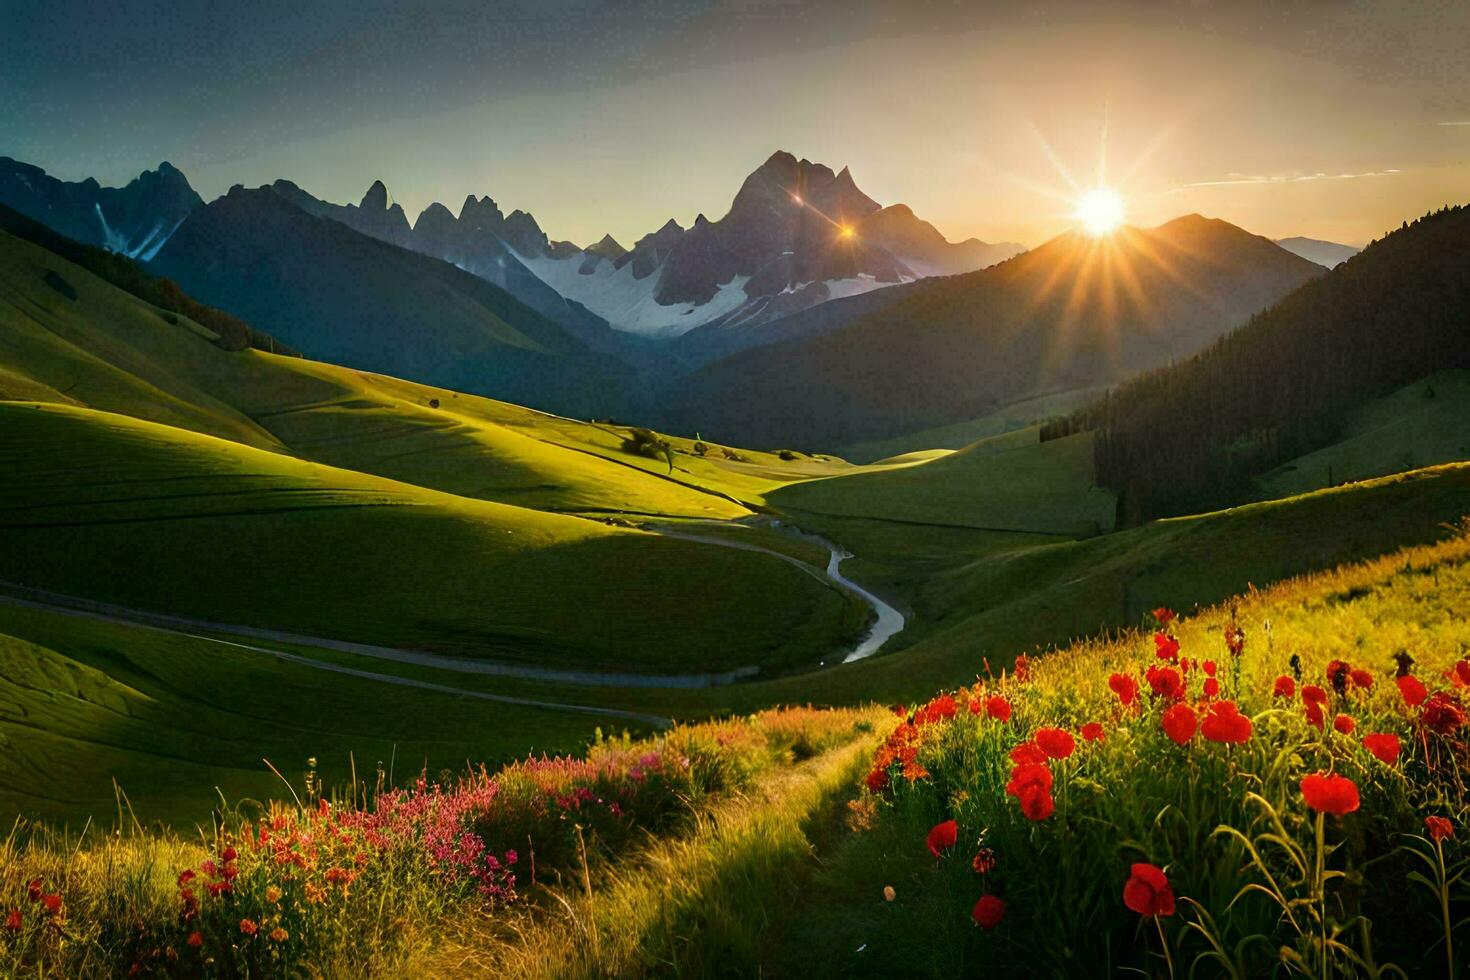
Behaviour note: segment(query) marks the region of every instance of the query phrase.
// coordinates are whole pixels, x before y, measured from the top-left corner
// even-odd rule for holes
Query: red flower
[[[1038,786],[1032,785],[1024,788],[1018,795],[1018,799],[1023,815],[1034,821],[1040,821],[1049,818],[1055,811],[1054,801],[1049,790]]]
[[[979,699],[973,698],[968,701],[968,710],[971,715],[979,715],[983,713],[984,709],[983,703]]]
[[[1134,863],[1131,868],[1130,876],[1124,887],[1123,894],[1125,905],[1131,910],[1142,916],[1169,916],[1175,912],[1175,898],[1167,878],[1160,868],[1148,863]]]
[[[1350,677],[1355,686],[1362,689],[1368,689],[1372,687],[1374,682],[1373,674],[1365,669],[1359,668],[1351,671]]]
[[[1218,697],[1220,687],[1218,680],[1213,677],[1207,677],[1202,689],[1205,697],[1210,698]]]
[[[982,875],[987,874],[995,868],[997,860],[993,851],[987,848],[979,848],[972,860],[972,867],[975,872]]]
[[[1327,695],[1325,689],[1317,685],[1304,685],[1301,692],[1301,696],[1304,703],[1321,705],[1326,703],[1327,699]]]
[[[1154,638],[1157,659],[1172,661],[1177,660],[1180,647],[1178,639],[1162,631],[1154,634]]]
[[[14,932],[20,931],[23,925],[23,919],[22,914],[19,908],[12,908],[6,917],[4,925],[7,930]]]
[[[1464,710],[1455,698],[1445,692],[1437,692],[1424,703],[1421,719],[1425,726],[1441,736],[1448,736],[1465,723]]]
[[[1404,701],[1409,707],[1417,707],[1424,702],[1427,696],[1427,690],[1424,684],[1410,673],[1396,678],[1396,683]]]
[[[1320,812],[1341,815],[1356,811],[1360,804],[1358,789],[1351,779],[1336,774],[1318,773],[1304,777],[1301,781],[1300,788],[1304,799],[1309,807]]]
[[[1045,765],[1047,758],[1046,752],[1034,741],[1027,741],[1016,746],[1009,752],[1009,758],[1015,766],[1030,765]]]
[[[1223,629],[1224,639],[1228,650],[1234,656],[1238,657],[1242,655],[1245,643],[1245,635],[1243,630],[1237,625],[1233,623]]]
[[[1034,737],[1035,742],[1049,758],[1058,759],[1064,759],[1070,756],[1075,748],[1075,742],[1073,736],[1066,731],[1058,728],[1041,728],[1036,731]]]
[[[988,716],[996,721],[1008,722],[1012,715],[1012,709],[1010,704],[1003,696],[995,695],[988,699],[986,706]]]
[[[27,885],[27,893],[30,900],[35,901],[39,901],[43,893],[43,882],[41,878],[36,878],[29,881]]]
[[[1161,667],[1157,665],[1149,668],[1146,674],[1146,678],[1154,695],[1176,700],[1182,698],[1185,692],[1182,679],[1178,671],[1168,667]]]
[[[1349,715],[1338,713],[1334,719],[1333,726],[1336,731],[1347,736],[1355,730],[1355,722]]]
[[[259,925],[254,920],[247,918],[240,919],[239,928],[242,933],[251,936],[256,935],[259,929]]]
[[[1314,727],[1320,730],[1324,728],[1324,714],[1321,705],[1315,702],[1305,702],[1305,713],[1307,721]]]
[[[1120,673],[1114,672],[1109,679],[1109,687],[1118,697],[1122,705],[1126,707],[1136,703],[1138,691],[1138,683],[1133,677]]]
[[[1280,675],[1275,679],[1273,690],[1273,696],[1280,698],[1293,698],[1295,694],[1295,681],[1290,675]]]
[[[936,824],[928,833],[926,841],[929,850],[934,857],[938,858],[946,851],[955,845],[957,838],[957,822],[952,819]]]
[[[1401,749],[1400,740],[1396,735],[1384,733],[1366,735],[1362,739],[1362,743],[1367,750],[1386,764],[1392,765],[1397,762]]]
[[[1081,727],[1080,733],[1085,741],[1092,742],[1102,741],[1107,737],[1102,725],[1097,722],[1088,722]]]
[[[1449,819],[1438,816],[1427,816],[1424,821],[1426,829],[1432,839],[1437,843],[1454,836],[1454,828],[1452,823]],[[17,916],[18,913],[11,913]]]
[[[196,872],[191,869],[187,869],[178,874],[177,883],[181,889],[197,877]]]
[[[1031,788],[1038,788],[1048,792],[1053,784],[1052,773],[1046,765],[1029,763],[1016,766],[1006,787],[1006,792],[1019,798],[1023,792]]]
[[[1249,740],[1252,732],[1252,724],[1249,718],[1240,713],[1234,701],[1223,701],[1212,704],[1200,727],[1201,734],[1208,740],[1221,743],[1242,744]]]
[[[227,845],[221,853],[220,856],[223,862],[232,862],[237,859],[238,853],[232,845]]]
[[[1187,744],[1194,736],[1197,725],[1197,717],[1195,712],[1189,705],[1180,703],[1173,706],[1163,714],[1161,721],[1162,727],[1167,736],[1181,746]]]
[[[190,933],[186,940],[186,944],[191,947],[198,947],[202,946],[203,938],[201,932],[195,931]]]
[[[59,913],[61,909],[63,900],[61,894],[45,894],[41,897],[40,902],[48,914],[54,915]]]
[[[1217,663],[1213,660],[1207,660],[1202,663],[1202,668],[1207,677],[1215,678],[1217,671]]]
[[[1454,665],[1453,672],[1453,681],[1457,687],[1470,686],[1470,660],[1462,659]]]
[[[972,917],[977,924],[987,930],[995,928],[1001,921],[1004,915],[1004,904],[1002,900],[992,894],[985,894],[978,900],[972,911]]]
[[[1333,660],[1328,665],[1325,672],[1330,686],[1339,694],[1345,693],[1351,672],[1350,665],[1340,660]]]
[[[894,715],[900,718],[906,717],[907,711],[906,706],[901,703],[892,706],[891,710]]]
[[[1162,625],[1166,625],[1176,618],[1176,614],[1170,608],[1161,606],[1153,610],[1152,614],[1156,621]]]
[[[880,793],[889,787],[890,778],[886,768],[881,769],[875,769],[869,773],[865,779],[865,783],[869,791],[875,794]]]

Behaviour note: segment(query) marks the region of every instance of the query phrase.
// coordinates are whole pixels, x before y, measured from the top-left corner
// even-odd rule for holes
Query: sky
[[[1101,182],[1120,188],[1132,223],[1148,226],[1195,211],[1274,237],[1302,235],[1359,245],[1432,208],[1470,200],[1470,4],[1459,0],[1378,3],[1038,0],[1028,3],[730,0],[691,3],[571,0],[388,3],[359,0],[83,3],[67,0],[0,0],[0,151],[63,178],[121,184],[165,159],[181,168],[204,198],[286,177],[327,201],[354,202],[379,178],[412,217],[436,199],[456,210],[471,192],[532,213],[551,237],[589,244],[608,232],[627,245],[672,218],[722,217],[744,177],[778,148],[852,173],[859,186],[882,204],[905,202],[949,237],[1036,244],[1074,225],[1072,198]]]

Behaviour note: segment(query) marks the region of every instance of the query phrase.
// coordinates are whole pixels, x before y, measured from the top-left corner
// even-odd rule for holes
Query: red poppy
[[[1293,698],[1295,695],[1295,681],[1290,675],[1280,675],[1275,679],[1273,690],[1273,696],[1280,698]]]
[[[227,863],[235,861],[238,857],[238,853],[233,845],[227,845],[220,854],[221,860]]]
[[[41,897],[40,902],[47,913],[55,915],[60,912],[62,905],[62,896],[59,894],[45,894]]]
[[[1351,779],[1336,774],[1318,773],[1304,777],[1301,781],[1300,787],[1304,800],[1310,808],[1325,813],[1343,815],[1357,810],[1360,804],[1359,791]]]
[[[1131,910],[1142,916],[1171,916],[1175,910],[1175,898],[1167,878],[1161,869],[1149,863],[1134,863],[1131,868],[1130,876],[1124,887],[1123,894],[1125,905]]]
[[[5,928],[10,931],[15,932],[20,931],[23,925],[23,917],[19,908],[12,908],[7,915],[5,921]]]
[[[1146,678],[1155,696],[1163,697],[1176,700],[1183,697],[1185,692],[1180,672],[1168,667],[1154,666],[1149,668],[1146,674]]]
[[[907,712],[906,706],[901,703],[893,705],[890,709],[895,716],[902,718],[906,716]]]
[[[1438,816],[1427,816],[1424,821],[1427,832],[1436,843],[1454,837],[1454,828],[1452,823],[1449,819]]]
[[[1207,676],[1212,678],[1216,676],[1218,667],[1216,662],[1212,660],[1205,660],[1201,666],[1204,672]]]
[[[1241,714],[1234,701],[1223,701],[1212,704],[1200,726],[1200,733],[1208,740],[1220,743],[1241,744],[1248,741],[1252,732],[1252,724],[1249,718]]]
[[[1338,713],[1334,719],[1333,726],[1336,731],[1347,736],[1355,730],[1355,722],[1349,715]]]
[[[1073,736],[1067,731],[1057,728],[1042,728],[1035,731],[1034,739],[1036,743],[1049,758],[1058,759],[1064,759],[1070,756],[1075,748],[1075,742]]]
[[[977,924],[987,930],[995,928],[1001,921],[1004,915],[1004,904],[1002,900],[992,894],[985,894],[978,900],[972,911],[972,917]]]
[[[1023,815],[1033,821],[1040,821],[1049,818],[1054,812],[1055,808],[1053,798],[1049,790],[1036,785],[1028,785],[1018,795],[1018,799]]]
[[[1387,733],[1368,734],[1362,738],[1362,745],[1376,757],[1385,763],[1391,765],[1395,764],[1398,760],[1401,749],[1400,740],[1396,735]]]
[[[984,709],[983,703],[979,699],[973,698],[969,700],[968,707],[970,715],[979,715],[983,713]]]
[[[1176,618],[1175,612],[1168,608],[1161,606],[1152,611],[1153,618],[1162,625],[1166,625]]]
[[[1305,713],[1308,723],[1320,730],[1324,728],[1324,715],[1321,705],[1315,702],[1307,702],[1305,705]]]
[[[1178,639],[1162,631],[1154,634],[1154,639],[1157,658],[1171,662],[1177,660],[1180,647]]]
[[[889,774],[885,767],[881,769],[875,769],[869,773],[865,779],[865,783],[869,791],[875,794],[880,793],[889,787],[890,781]]]
[[[190,933],[186,940],[186,944],[191,947],[198,947],[202,946],[203,938],[201,933],[197,931]]]
[[[1301,696],[1304,703],[1321,705],[1326,703],[1327,699],[1327,695],[1325,689],[1317,685],[1303,685],[1301,692]]]
[[[1454,665],[1453,672],[1453,681],[1457,687],[1470,686],[1470,660],[1462,659]]]
[[[1218,696],[1220,688],[1218,680],[1214,677],[1207,677],[1202,689],[1204,697],[1213,698]]]
[[[1344,661],[1335,659],[1328,664],[1325,672],[1330,686],[1339,694],[1344,694],[1352,671],[1349,664]]]
[[[1180,703],[1175,705],[1165,712],[1161,719],[1162,727],[1167,736],[1181,746],[1187,744],[1193,737],[1196,731],[1197,723],[1196,713],[1189,705]]]
[[[1109,679],[1109,687],[1118,697],[1122,705],[1126,707],[1136,703],[1138,691],[1138,683],[1133,677],[1120,673],[1114,672]]]
[[[1103,726],[1097,722],[1088,722],[1081,727],[1080,733],[1085,741],[1094,742],[1105,740],[1106,736]]]
[[[1009,752],[1009,758],[1015,766],[1028,765],[1044,765],[1047,760],[1047,753],[1034,741],[1027,741],[1016,746]]]
[[[989,698],[986,705],[988,717],[1003,722],[1008,722],[1012,715],[1012,709],[1010,703],[1002,696],[996,695]]]
[[[1374,680],[1372,673],[1365,669],[1359,668],[1351,671],[1350,676],[1354,686],[1363,689],[1368,689],[1373,686]]]
[[[938,858],[946,851],[955,845],[957,838],[957,822],[952,819],[940,823],[931,828],[927,836],[926,841],[929,850],[934,857]]]
[[[182,888],[197,877],[196,872],[191,869],[186,869],[179,874],[177,880],[178,885]]]
[[[1427,728],[1442,736],[1448,736],[1465,723],[1464,710],[1452,695],[1442,691],[1434,694],[1424,703],[1421,719]]]
[[[1404,702],[1410,707],[1417,707],[1424,702],[1427,696],[1427,690],[1424,684],[1411,674],[1406,674],[1395,679]]]
[[[43,893],[43,880],[40,878],[36,878],[29,881],[27,885],[27,894],[31,901],[39,901]]]
[[[1048,792],[1053,784],[1053,778],[1050,769],[1044,764],[1028,764],[1017,765],[1012,772],[1011,778],[1006,787],[1006,792],[1019,798],[1025,790],[1035,787]]]
[[[976,873],[984,875],[994,870],[997,862],[996,856],[993,851],[988,848],[979,848],[972,860],[972,868]]]
[[[1223,634],[1227,648],[1232,655],[1238,657],[1242,655],[1245,643],[1245,635],[1243,630],[1237,625],[1233,623],[1223,629]]]

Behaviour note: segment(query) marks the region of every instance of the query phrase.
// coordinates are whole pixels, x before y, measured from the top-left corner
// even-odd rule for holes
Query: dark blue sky
[[[721,215],[742,176],[778,147],[853,170],[861,186],[885,203],[902,199],[950,235],[1037,241],[1068,219],[1053,192],[1073,193],[1061,171],[1090,182],[1105,116],[1110,166],[1128,171],[1133,212],[1141,220],[1201,209],[1271,234],[1304,233],[1360,241],[1466,185],[1470,126],[1443,125],[1470,120],[1470,3],[1256,4],[1189,2],[895,3],[671,2],[347,3],[337,0],[86,3],[0,0],[0,153],[37,163],[60,177],[122,182],[165,158],[180,166],[208,199],[237,182],[257,184],[285,175],[329,200],[356,200],[371,180],[381,176],[412,214],[436,198],[455,206],[471,191],[534,212],[553,236],[592,241],[606,230],[628,240],[674,216]]]

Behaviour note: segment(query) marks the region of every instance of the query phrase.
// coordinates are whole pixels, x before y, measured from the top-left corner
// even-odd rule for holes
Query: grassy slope
[[[1470,371],[1443,371],[1367,403],[1351,413],[1341,438],[1334,444],[1302,456],[1273,470],[1258,480],[1262,497],[1275,497],[1317,489],[1343,482],[1361,480],[1419,467],[1470,458]]]
[[[0,578],[112,602],[229,623],[270,626],[316,635],[558,666],[666,672],[718,670],[759,663],[790,666],[813,660],[858,626],[855,604],[801,570],[766,556],[607,527],[596,522],[453,496],[88,409],[0,402],[0,468],[10,476],[0,493]]]
[[[1083,536],[1111,529],[1115,514],[1114,495],[1093,486],[1091,437],[1085,434],[1039,444],[1038,429],[1034,427],[981,440],[959,451],[916,466],[856,474],[797,484],[771,492],[769,501],[781,507],[830,515],[1007,531],[1022,531]]]

